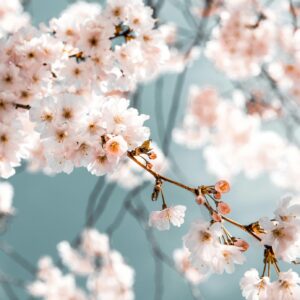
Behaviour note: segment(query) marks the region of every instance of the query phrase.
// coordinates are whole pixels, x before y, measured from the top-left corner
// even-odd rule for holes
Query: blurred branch
[[[191,4],[191,0],[184,0],[183,3],[179,0],[172,0],[174,1],[170,1],[170,4],[174,6],[177,9],[179,9],[186,21],[188,25],[192,27],[192,28],[196,28],[197,26],[197,22],[194,17],[190,10]]]
[[[183,88],[184,85],[187,72],[187,71],[186,67],[183,72],[178,75],[176,80],[175,87],[172,100],[171,109],[170,109],[167,123],[163,142],[162,149],[166,157],[169,153],[169,149],[171,141],[173,129],[176,123],[176,119],[179,108],[179,105]]]
[[[18,298],[14,291],[9,283],[5,282],[1,282],[1,284],[3,289],[7,296],[9,300],[18,300]],[[0,280],[1,281],[1,278]]]
[[[127,209],[127,208],[130,204],[140,193],[142,191],[151,183],[148,182],[144,182],[143,184],[131,190],[125,197],[123,201],[122,205],[113,222],[107,227],[106,232],[111,238],[113,234],[119,227],[122,223],[124,219]]]
[[[13,277],[11,277],[5,274],[1,271],[0,274],[0,281],[1,283],[5,283],[11,285],[21,288],[25,288],[26,284],[25,281],[24,281],[21,279]]]
[[[298,22],[296,9],[294,5],[293,0],[289,0],[289,6],[292,18],[293,28],[294,26],[294,30],[295,32],[298,28]]]
[[[157,18],[160,12],[160,11],[165,3],[165,0],[157,0],[155,4],[154,0],[147,0],[146,3],[146,5],[151,7],[153,10],[153,17],[154,19]]]
[[[105,189],[99,199],[98,202],[97,206],[95,207],[94,211],[91,212],[86,221],[86,227],[90,227],[93,226],[102,215],[103,214],[105,209],[112,194],[117,185],[116,183],[108,183]]]
[[[35,276],[36,272],[37,271],[35,266],[29,261],[16,251],[13,247],[8,244],[4,242],[1,242],[0,245],[0,250],[8,256],[25,270],[32,275]]]
[[[24,0],[22,1],[22,5],[24,9],[24,10],[28,10],[30,5],[31,5],[31,0]]]
[[[154,274],[155,286],[154,300],[162,300],[163,298],[164,287],[163,276],[164,266],[159,259],[155,259],[155,270]]]
[[[104,176],[100,176],[97,181],[89,197],[86,210],[86,219],[88,219],[91,214],[92,216],[92,213],[94,209],[96,203],[97,197],[101,192],[105,184],[105,180]]]

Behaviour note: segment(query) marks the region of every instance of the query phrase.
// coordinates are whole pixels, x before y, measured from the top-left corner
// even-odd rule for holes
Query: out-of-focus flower
[[[35,297],[41,297],[46,300],[65,299],[85,300],[92,299],[123,300],[134,300],[133,288],[134,278],[134,272],[132,268],[126,264],[121,254],[109,248],[109,241],[107,236],[91,228],[85,230],[82,234],[78,247],[74,248],[66,241],[58,243],[58,251],[63,263],[71,273],[64,275],[62,271],[54,265],[51,258],[47,257],[41,258],[38,264],[37,280],[28,285],[28,290],[31,295]],[[76,286],[76,276],[82,276],[86,282],[86,287],[85,291]]]
[[[20,0],[12,0],[8,1],[1,1],[0,6],[0,38],[8,34],[11,34],[15,32],[24,26],[28,25],[30,21],[30,16],[25,12],[24,11]]]
[[[231,178],[242,172],[249,178],[255,178],[264,172],[268,172],[273,182],[279,186],[299,190],[299,186],[296,179],[299,174],[299,168],[295,167],[300,159],[300,150],[292,143],[290,143],[278,133],[268,130],[262,130],[262,124],[260,118],[256,115],[252,115],[246,114],[238,104],[239,93],[234,93],[234,101],[232,102],[219,99],[216,91],[209,91],[213,88],[192,88],[188,100],[189,104],[181,127],[174,130],[173,135],[176,142],[192,149],[203,147],[203,154],[206,161],[208,170],[220,178]],[[215,117],[211,118],[212,122],[207,123],[207,114]],[[204,110],[197,109],[198,105]],[[268,150],[273,148],[273,152]],[[198,103],[196,106],[192,103]]]
[[[268,60],[272,52],[275,41],[275,27],[272,21],[272,17],[263,11],[256,12],[255,7],[252,3],[245,1],[240,1],[242,2],[227,8],[229,9],[221,14],[221,26],[213,31],[213,39],[207,43],[206,54],[216,65],[230,77],[239,79],[257,75],[260,73],[260,67],[263,62]]]
[[[189,258],[190,254],[188,250],[185,248],[181,248],[183,249],[175,249],[173,253],[173,258],[175,262],[177,268],[191,284],[196,285],[208,278],[208,274],[202,274],[196,269],[191,265]]]

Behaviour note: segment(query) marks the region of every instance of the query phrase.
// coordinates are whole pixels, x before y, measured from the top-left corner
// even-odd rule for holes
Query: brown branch
[[[193,193],[196,197],[199,193],[199,189],[201,188],[193,188],[181,183],[167,177],[163,176],[149,168],[137,159],[135,156],[132,152],[127,152],[127,156],[138,165],[153,176],[156,180],[161,180],[167,182],[168,182],[188,191]],[[261,238],[252,231],[249,227],[249,226],[241,224],[236,221],[229,218],[223,215],[221,215],[222,219],[235,226],[246,232],[254,238],[259,241],[261,241]],[[204,202],[204,207],[208,210],[210,214],[214,213],[215,211],[208,202]],[[204,187],[204,189],[206,188],[210,189],[212,187],[210,186],[208,187]]]

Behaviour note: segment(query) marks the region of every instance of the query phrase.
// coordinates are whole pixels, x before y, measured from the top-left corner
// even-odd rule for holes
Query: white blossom
[[[6,182],[0,182],[0,215],[11,215],[13,214],[15,210],[12,204],[14,192],[13,187],[10,183]]]
[[[180,227],[184,222],[184,218],[186,209],[186,207],[181,205],[177,205],[175,206],[166,208],[160,211],[155,211],[151,212],[149,219],[149,226],[155,227],[156,228],[161,231],[170,229],[170,223],[174,226]]]
[[[275,281],[272,285],[272,290],[271,295],[274,299],[283,300],[295,300],[299,299],[300,295],[300,279],[299,275],[291,270],[286,271],[288,272],[281,272],[277,281]]]
[[[246,271],[244,275],[240,281],[240,286],[242,291],[242,295],[248,300],[266,300],[271,299],[270,296],[271,291],[272,287],[271,286],[269,277],[265,277],[261,278],[258,273],[259,272],[255,269],[250,269],[252,270]]]

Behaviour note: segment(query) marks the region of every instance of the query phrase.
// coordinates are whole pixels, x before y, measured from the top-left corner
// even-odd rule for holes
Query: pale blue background
[[[53,178],[40,174],[28,174],[24,172],[11,178],[10,182],[15,186],[14,204],[17,209],[17,215],[10,226],[8,233],[0,238],[6,240],[33,263],[46,254],[57,257],[56,247],[57,243],[64,239],[71,240],[80,230],[83,224],[86,203],[89,194],[97,179],[84,170],[77,170],[70,175],[59,175]],[[136,299],[141,300],[153,299],[154,289],[154,266],[149,247],[143,232],[135,220],[130,216],[126,216],[123,226],[115,235],[113,241],[113,247],[122,252],[129,264],[136,269],[136,281],[135,285]],[[273,186],[265,175],[253,181],[240,177],[233,182],[232,192],[226,197],[233,208],[232,217],[247,223],[255,220],[263,214],[271,214],[275,205],[284,192]],[[213,276],[200,286],[203,299],[210,300],[224,299],[233,300],[242,299],[239,288],[238,282],[244,271],[252,267],[261,267],[262,261],[262,249],[258,247],[254,241],[250,239],[253,246],[247,255],[248,263],[237,270],[234,275]],[[181,228],[157,234],[163,248],[167,252],[171,254],[173,249],[181,246],[181,237],[187,232],[189,223],[201,216],[201,211],[195,206],[191,195],[172,187],[166,193],[169,202],[184,204],[188,206],[186,222]],[[191,151],[176,145],[172,145],[172,150],[182,170],[186,175],[186,182],[192,185],[213,183],[217,179],[206,173],[200,150]],[[223,77],[215,71],[210,63],[204,60],[199,60],[190,71],[184,90],[185,95],[189,84],[194,83],[200,85],[212,84],[218,86],[221,91],[228,90],[227,84]],[[165,290],[163,300],[188,300],[192,299],[190,292],[178,274],[166,267],[164,274]],[[66,7],[68,1],[58,0],[32,0],[29,8],[35,24],[58,15],[61,10]],[[118,211],[125,193],[123,189],[118,189],[114,193],[107,210],[96,227],[101,231],[108,225]],[[30,276],[17,265],[0,252],[0,261],[1,269],[13,275],[31,280]],[[154,103],[155,97],[153,84],[143,90],[141,112],[154,116]],[[167,87],[164,92],[163,105],[166,113],[170,104],[174,82],[174,76],[168,76],[166,83]],[[172,6],[166,6],[162,14],[169,19],[177,20],[176,12]],[[156,209],[159,207],[150,202],[150,190],[141,197],[149,208]],[[151,127],[154,140],[157,136],[157,129],[154,118],[146,123]],[[180,102],[180,116],[184,115],[185,97]],[[5,295],[0,288],[0,299],[6,299]],[[19,299],[27,299],[22,294]]]

